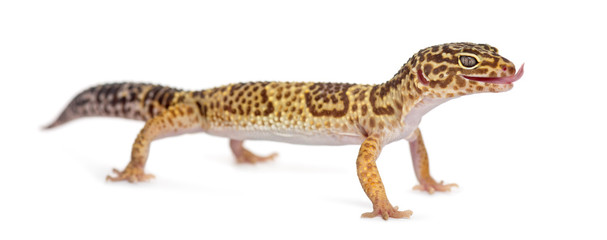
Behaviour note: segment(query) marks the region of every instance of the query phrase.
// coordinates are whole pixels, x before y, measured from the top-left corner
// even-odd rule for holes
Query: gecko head
[[[499,55],[497,48],[484,44],[462,43],[450,43],[431,47],[418,51],[403,68],[409,65],[409,77],[413,82],[415,88],[421,90],[426,96],[436,98],[447,98],[483,92],[502,92],[510,90],[513,86],[513,83],[521,78],[524,72],[524,63],[517,72],[514,64],[507,59]]]

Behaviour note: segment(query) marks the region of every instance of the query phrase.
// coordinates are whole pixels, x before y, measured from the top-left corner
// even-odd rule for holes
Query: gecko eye
[[[477,56],[469,55],[461,55],[459,58],[459,63],[463,68],[468,69],[472,69],[478,66],[479,62],[479,60],[475,57]]]

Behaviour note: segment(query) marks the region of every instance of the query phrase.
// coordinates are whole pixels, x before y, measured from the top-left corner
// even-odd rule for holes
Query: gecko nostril
[[[505,73],[508,69],[505,65],[502,69]]]

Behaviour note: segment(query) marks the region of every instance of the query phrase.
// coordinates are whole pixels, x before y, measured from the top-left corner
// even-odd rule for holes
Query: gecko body
[[[501,92],[510,90],[514,82],[523,76],[523,66],[517,71],[510,61],[500,56],[496,48],[485,44],[461,43],[449,43],[423,49],[411,57],[389,81],[381,84],[370,85],[339,83],[289,82],[256,82],[238,83],[197,91],[186,91],[152,84],[126,83],[105,84],[87,89],[76,96],[56,120],[46,128],[52,128],[77,118],[88,116],[109,116],[146,121],[145,125],[138,135],[132,148],[131,160],[123,171],[115,170],[115,176],[108,176],[106,180],[135,182],[150,180],[154,176],[143,172],[151,142],[160,138],[189,133],[199,132],[229,138],[232,151],[238,163],[254,163],[272,159],[276,155],[258,156],[243,147],[244,140],[267,140],[312,145],[342,145],[353,144],[361,146],[356,162],[358,177],[365,192],[373,204],[373,210],[362,217],[407,218],[413,213],[409,210],[400,211],[389,202],[375,162],[384,145],[403,139],[409,142],[416,176],[420,184],[414,188],[424,191],[447,191],[455,185],[435,181],[429,174],[428,157],[418,126],[424,114],[440,104],[460,96],[483,92]]]

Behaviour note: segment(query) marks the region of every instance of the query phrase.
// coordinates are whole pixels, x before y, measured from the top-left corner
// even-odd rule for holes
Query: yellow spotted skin
[[[273,159],[277,155],[257,156],[242,146],[245,140],[268,140],[315,145],[335,145],[354,144],[361,145],[356,163],[358,176],[363,189],[373,204],[373,210],[362,217],[407,218],[413,213],[409,210],[400,211],[389,202],[375,162],[384,145],[403,139],[409,142],[415,173],[420,184],[414,188],[427,192],[448,191],[456,185],[436,181],[430,176],[428,156],[418,125],[423,115],[437,105],[460,96],[483,92],[502,92],[512,89],[512,83],[481,81],[482,77],[489,78],[511,78],[517,71],[512,63],[499,55],[497,49],[489,45],[468,43],[449,43],[426,48],[413,55],[389,81],[380,84],[368,85],[341,83],[288,82],[254,82],[238,83],[197,91],[186,91],[152,84],[126,83],[105,84],[87,89],[76,96],[55,122],[46,128],[52,128],[77,118],[89,116],[108,116],[141,120],[147,122],[133,143],[131,160],[124,170],[114,170],[116,176],[108,176],[106,180],[135,182],[150,180],[154,176],[144,172],[151,142],[160,138],[194,132],[201,132],[230,138],[230,147],[238,163],[256,163]]]

